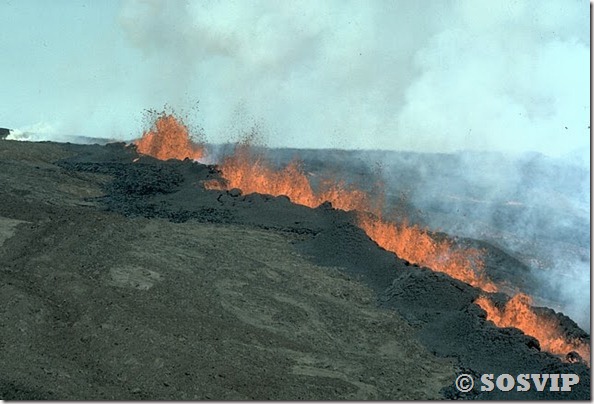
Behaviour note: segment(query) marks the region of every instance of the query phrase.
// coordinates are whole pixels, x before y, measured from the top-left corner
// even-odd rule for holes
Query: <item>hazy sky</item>
[[[522,151],[529,150],[587,160],[589,151],[589,3],[583,0],[487,1],[466,0],[314,1],[148,1],[0,0],[2,63],[0,67],[0,126],[45,133],[129,139],[140,136],[144,127],[143,110],[168,105],[189,117],[191,125],[203,127],[208,141],[228,141],[240,131],[257,123],[270,146],[372,148],[449,152],[462,149]]]

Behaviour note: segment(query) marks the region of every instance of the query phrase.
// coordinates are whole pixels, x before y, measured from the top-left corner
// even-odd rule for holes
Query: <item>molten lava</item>
[[[161,160],[174,159],[182,160],[186,158],[197,160],[201,158],[205,155],[205,151],[202,146],[193,142],[190,138],[187,127],[174,116],[170,114],[162,113],[156,121],[153,128],[143,134],[142,138],[133,141],[139,153],[149,155]]]
[[[292,202],[314,208],[325,202],[330,202],[334,208],[341,209],[346,211],[357,210],[367,210],[373,205],[367,193],[352,187],[347,187],[345,183],[328,180],[322,181],[319,192],[314,191],[308,179],[297,161],[292,162],[282,169],[275,169],[267,161],[253,153],[251,147],[247,144],[241,144],[236,147],[235,153],[225,158],[219,168],[226,183],[212,181],[204,184],[207,189],[227,189],[238,188],[242,190],[244,194],[257,193],[266,194],[277,196],[283,195],[288,197]]]
[[[447,240],[437,241],[424,230],[416,226],[411,226],[404,224],[398,225],[370,215],[358,214],[358,225],[381,247],[414,264],[427,267],[433,270],[445,273],[452,277],[489,292],[497,292],[497,287],[483,272],[483,263],[480,250],[475,249],[465,249],[455,248],[451,242]]]
[[[590,356],[590,348],[589,344],[577,339],[570,341],[566,338],[557,319],[553,317],[546,317],[535,313],[531,306],[532,300],[529,296],[519,293],[509,300],[503,309],[499,309],[491,300],[483,296],[480,297],[474,302],[487,312],[487,319],[491,321],[498,327],[514,327],[535,338],[539,341],[542,350],[558,355],[564,356],[573,351],[577,352],[589,366]]]

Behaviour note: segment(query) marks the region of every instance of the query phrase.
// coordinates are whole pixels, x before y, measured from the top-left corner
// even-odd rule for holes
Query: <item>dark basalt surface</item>
[[[12,371],[0,376],[0,398],[11,399],[379,399],[435,397],[440,388],[442,397],[457,399],[590,399],[590,370],[582,363],[564,363],[556,356],[540,351],[538,341],[513,328],[499,329],[486,319],[486,313],[472,302],[483,292],[441,273],[414,266],[377,246],[355,223],[354,215],[324,204],[314,209],[292,203],[287,197],[204,189],[203,182],[220,177],[215,167],[187,161],[161,161],[138,154],[121,142],[104,146],[46,143],[0,147],[0,335],[0,357]],[[478,385],[468,394],[456,391],[450,361],[454,361],[456,374],[470,374],[571,373],[580,375],[580,383],[570,392],[535,391],[481,392]],[[526,291],[536,281],[519,261],[485,241],[451,238],[458,244],[484,249],[487,272],[492,279]],[[544,307],[535,309],[542,314],[557,318],[568,336],[590,341],[590,336],[564,315]],[[502,293],[490,295],[497,304],[504,304],[510,297]],[[367,175],[362,164],[354,165],[353,177]],[[258,368],[257,375],[240,371],[251,367]],[[271,263],[286,260],[290,265],[275,267]],[[427,358],[414,346],[424,346]],[[198,229],[188,226],[194,223],[206,224]],[[207,238],[208,232],[219,232],[217,237]],[[397,337],[404,345],[392,345]],[[10,154],[18,148],[19,158]],[[442,232],[435,237],[452,237]],[[212,247],[218,241],[226,247]]]
[[[480,392],[477,387],[470,393],[460,394],[453,386],[444,391],[447,398],[504,399],[590,399],[590,371],[583,363],[569,364],[552,355],[540,351],[536,341],[515,329],[499,329],[485,319],[485,312],[473,303],[480,291],[449,276],[413,266],[377,246],[362,230],[354,226],[354,215],[333,209],[328,204],[312,209],[291,203],[288,198],[254,194],[242,195],[237,191],[208,191],[203,188],[203,181],[219,177],[215,168],[188,161],[159,161],[143,155],[133,164],[134,150],[117,144],[104,147],[71,145],[72,150],[81,151],[76,157],[63,160],[60,165],[67,170],[105,173],[113,176],[114,180],[106,186],[107,195],[100,200],[105,209],[131,217],[164,218],[174,222],[183,222],[191,219],[204,223],[240,224],[278,230],[298,235],[294,242],[296,249],[319,265],[338,268],[346,274],[372,288],[376,293],[378,306],[399,312],[414,328],[420,341],[435,355],[457,359],[459,373],[483,374],[558,373],[577,373],[581,380],[571,393],[538,392],[533,389],[528,392]],[[511,282],[521,289],[523,285],[517,285],[517,279],[526,279],[528,272],[518,261],[485,242],[466,239],[467,244],[478,246],[487,251],[487,271],[494,280]],[[543,307],[542,312],[560,319],[569,335],[589,340],[589,336],[567,317]],[[503,304],[509,297],[498,293],[492,297]]]

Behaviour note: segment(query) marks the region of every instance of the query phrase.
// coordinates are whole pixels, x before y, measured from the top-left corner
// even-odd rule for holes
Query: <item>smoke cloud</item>
[[[128,40],[154,68],[149,91],[168,102],[183,103],[185,98],[200,98],[205,131],[217,139],[226,136],[229,123],[249,116],[262,121],[270,132],[270,146],[369,148],[445,152],[467,150],[539,151],[549,155],[579,154],[589,147],[589,94],[588,77],[589,37],[586,5],[576,1],[478,3],[472,0],[425,4],[409,0],[396,1],[282,2],[259,1],[153,2],[128,2],[119,13],[119,24]]]
[[[0,111],[0,125],[14,129],[35,125],[52,126],[58,134],[127,139],[139,136],[146,125],[141,116],[144,109],[161,109],[166,103],[175,110],[189,113],[191,124],[203,128],[208,140],[216,143],[234,139],[236,129],[254,121],[267,132],[269,146],[355,148],[449,152],[460,150],[481,150],[513,152],[535,151],[589,162],[589,38],[588,3],[578,0],[476,2],[471,0],[449,0],[427,4],[413,0],[344,0],[275,2],[270,0],[174,2],[152,0],[96,2],[81,0],[70,3],[47,4],[28,0],[0,3],[0,10],[6,18],[5,34],[0,40],[7,62],[2,66],[6,98]]]

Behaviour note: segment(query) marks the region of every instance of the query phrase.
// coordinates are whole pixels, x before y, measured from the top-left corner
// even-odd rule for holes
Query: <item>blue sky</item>
[[[270,146],[368,148],[441,152],[464,150],[540,151],[545,154],[589,161],[589,3],[583,0],[478,2],[473,0],[419,2],[415,0],[375,1],[185,1],[62,1],[0,0],[2,62],[0,76],[3,92],[0,111],[0,126],[38,132],[49,138],[63,134],[129,139],[139,136],[146,125],[144,109],[160,109],[166,104],[187,117],[192,127],[202,127],[209,142],[227,141],[256,124]]]

